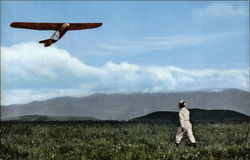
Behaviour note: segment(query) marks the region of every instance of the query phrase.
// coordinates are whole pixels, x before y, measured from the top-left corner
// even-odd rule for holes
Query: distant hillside
[[[35,101],[28,104],[1,106],[1,118],[24,116],[25,115],[45,115],[50,117],[59,116],[63,116],[96,117],[101,119],[118,120],[126,120],[153,112],[162,111],[178,111],[178,103],[181,99],[186,101],[189,108],[214,109],[233,110],[245,114],[250,115],[250,92],[234,89],[229,89],[221,91],[204,91],[182,92],[160,93],[143,93],[121,94],[96,94],[89,96],[80,98],[68,97],[62,97],[41,101]]]
[[[178,112],[174,112],[162,111],[158,111],[156,112],[150,113],[143,116],[137,117],[130,120],[134,121],[132,120],[145,121],[163,121],[178,122]]]
[[[234,121],[238,121],[249,122],[250,118],[250,116],[234,111],[228,110],[209,110],[195,109],[191,109],[191,119],[194,121],[198,122],[203,121],[214,122],[221,121],[225,122]]]
[[[71,116],[51,116],[35,115],[24,115],[26,116],[11,117],[3,119],[1,120],[6,121],[79,121],[94,120],[94,121],[101,120],[94,117],[87,117]]]
[[[190,111],[190,116],[191,122],[249,122],[250,118],[249,120],[250,117],[241,113],[229,110],[211,110],[193,109],[189,109]],[[179,112],[172,112],[163,111],[159,112],[155,112],[148,114],[144,116],[138,117],[131,120],[142,121],[158,121],[175,122],[179,122],[178,113]]]

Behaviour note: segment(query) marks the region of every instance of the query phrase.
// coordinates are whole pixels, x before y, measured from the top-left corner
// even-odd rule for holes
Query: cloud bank
[[[249,90],[249,68],[243,69],[220,70],[210,69],[189,70],[176,67],[177,66],[143,66],[126,62],[122,62],[118,64],[112,62],[108,62],[101,66],[93,66],[86,64],[78,58],[73,56],[67,51],[54,46],[46,48],[38,44],[32,42],[15,45],[8,47],[1,47],[1,55],[2,91],[1,104],[8,104],[27,103],[36,100],[43,100],[56,97],[67,96],[71,96],[78,97],[90,95],[96,93],[113,93],[152,92],[167,92],[174,91],[197,90],[220,88],[236,88]]]

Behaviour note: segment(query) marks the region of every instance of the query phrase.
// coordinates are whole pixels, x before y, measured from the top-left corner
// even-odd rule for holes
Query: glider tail
[[[45,39],[47,40],[42,40],[38,42],[40,43],[44,43],[44,46],[47,47],[56,42],[58,40],[50,39]]]

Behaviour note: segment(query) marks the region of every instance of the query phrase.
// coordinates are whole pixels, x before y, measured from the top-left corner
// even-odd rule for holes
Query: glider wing
[[[70,24],[69,29],[70,30],[77,30],[88,29],[100,27],[102,24],[103,23],[68,23]]]
[[[14,22],[9,26],[16,28],[30,29],[39,30],[59,30],[60,28],[63,24],[64,23],[40,23],[24,22]]]
[[[59,30],[64,23],[41,23],[23,22],[14,22],[9,26],[16,28],[30,29],[39,30]],[[103,24],[101,23],[69,23],[69,25],[70,25],[68,30],[77,30],[88,29],[100,27]]]

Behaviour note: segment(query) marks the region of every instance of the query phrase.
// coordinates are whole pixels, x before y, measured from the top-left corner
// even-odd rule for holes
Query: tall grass
[[[56,159],[60,160],[65,159],[100,160],[165,160],[186,159],[190,160],[195,159],[200,160],[207,159],[211,160],[216,159],[229,159],[245,160],[250,159],[250,150],[249,127],[249,123],[233,124],[193,124],[193,131],[198,143],[197,148],[189,147],[187,138],[184,138],[179,148],[177,148],[174,143],[175,134],[177,130],[176,124],[160,122],[118,122],[114,121],[100,122],[87,122],[61,122],[47,123],[7,122],[1,122],[1,136],[0,159],[5,160],[25,159],[43,160]]]

